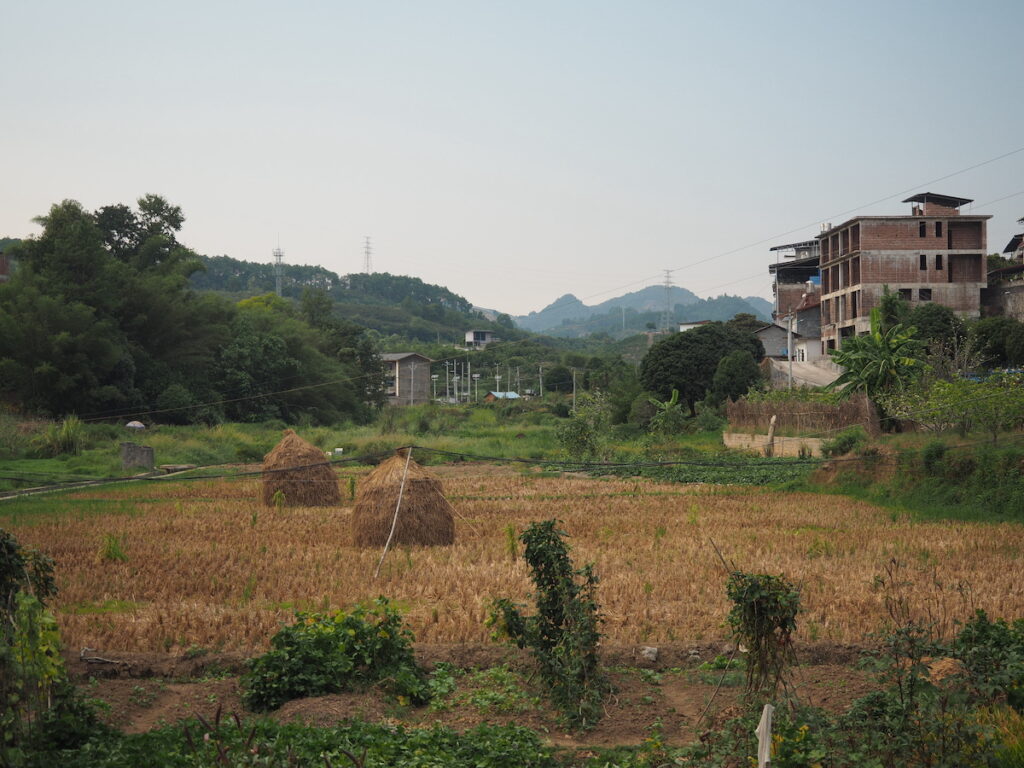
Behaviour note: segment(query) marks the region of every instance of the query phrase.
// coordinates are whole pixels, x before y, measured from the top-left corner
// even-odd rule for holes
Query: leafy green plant
[[[899,323],[886,327],[878,307],[871,311],[871,328],[868,334],[844,339],[841,349],[829,351],[833,361],[845,370],[827,389],[837,390],[843,398],[862,391],[875,400],[880,394],[905,387],[922,373],[924,366],[923,358],[925,347],[915,336],[914,326],[906,327]]]
[[[412,651],[412,634],[404,625],[400,614],[392,608],[386,598],[381,597],[369,608],[358,606],[350,610],[327,614],[297,612],[295,623],[284,627],[271,639],[271,651],[249,661],[249,670],[242,678],[244,703],[253,711],[269,711],[294,698],[358,689],[374,683],[379,684],[402,704],[408,703],[421,704],[429,700],[430,693],[425,674],[416,664]]]
[[[101,561],[116,562],[128,562],[128,557],[123,548],[123,537],[112,534],[106,534],[97,555],[97,560]]]
[[[1019,713],[1024,713],[1024,618],[1009,622],[1002,619],[990,620],[984,611],[978,610],[973,618],[964,624],[952,644],[951,652],[963,665],[966,671],[966,682],[979,698],[996,701],[1003,700]]]
[[[467,684],[476,688],[461,696],[460,700],[465,701],[482,713],[493,712],[519,713],[537,709],[540,704],[539,698],[529,693],[524,687],[518,675],[506,665],[477,671],[467,677]]]
[[[85,428],[83,423],[76,415],[70,415],[57,424],[51,424],[33,440],[36,455],[43,458],[65,455],[78,455],[83,447],[85,435]]]
[[[867,440],[867,434],[862,427],[851,427],[840,432],[833,438],[822,443],[821,451],[824,456],[832,458],[846,455],[863,446]]]
[[[597,648],[601,635],[599,631],[600,616],[595,594],[598,580],[589,564],[580,569],[573,569],[564,532],[557,529],[558,520],[531,523],[520,537],[535,589],[536,615],[524,616],[519,606],[504,598],[497,600],[488,621],[521,648],[529,648],[539,664],[541,676],[550,689],[551,699],[571,726],[584,728],[595,724],[602,714],[602,701],[610,686],[598,663]]]
[[[648,423],[649,430],[654,434],[673,435],[683,431],[687,416],[679,401],[679,389],[673,389],[671,397],[663,402],[654,397],[648,396],[648,402],[654,407],[655,411]]]
[[[91,709],[69,683],[60,653],[60,637],[55,617],[46,608],[45,602],[56,594],[52,560],[33,550],[23,548],[11,534],[0,528],[0,765],[22,765],[31,751],[50,745],[75,746],[85,740],[91,731],[102,732]]]
[[[782,575],[755,574],[735,571],[730,574],[726,587],[727,593],[734,606],[726,618],[736,641],[745,644],[748,650],[747,673],[747,690],[749,694],[763,693],[772,697],[783,680],[786,666],[793,661],[792,633],[796,630],[796,617],[800,609],[800,591]]]
[[[610,421],[610,405],[606,396],[601,393],[585,393],[579,396],[577,406],[569,420],[559,425],[556,431],[557,440],[567,455],[577,460],[593,460],[602,459],[606,456]]]
[[[943,475],[943,463],[947,450],[946,444],[940,440],[933,440],[926,445],[922,450],[922,460],[926,474],[932,477],[937,477]]]

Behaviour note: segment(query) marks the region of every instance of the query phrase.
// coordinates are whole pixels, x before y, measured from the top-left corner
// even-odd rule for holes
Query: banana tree
[[[924,359],[925,345],[915,337],[916,329],[912,326],[906,327],[898,323],[884,329],[878,308],[871,311],[871,329],[868,334],[849,338],[844,341],[842,348],[830,353],[833,361],[844,368],[843,374],[828,387],[838,390],[845,399],[857,392],[865,392],[873,401],[879,395],[889,391],[901,389],[914,380],[922,373],[925,367]]]

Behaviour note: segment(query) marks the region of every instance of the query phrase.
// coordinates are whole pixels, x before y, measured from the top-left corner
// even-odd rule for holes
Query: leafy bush
[[[851,427],[840,432],[833,439],[822,442],[821,450],[823,455],[830,458],[844,456],[863,446],[867,441],[867,435],[862,427]]]
[[[509,637],[521,648],[530,648],[539,664],[541,676],[550,689],[551,699],[571,726],[583,728],[594,725],[603,713],[602,702],[610,684],[598,665],[597,648],[601,635],[598,629],[600,617],[595,595],[598,580],[590,564],[574,570],[564,538],[566,534],[556,528],[557,520],[532,523],[519,538],[525,544],[524,557],[529,565],[535,588],[536,615],[523,617],[518,606],[505,599],[496,600],[489,622]]]
[[[68,681],[60,650],[60,637],[55,618],[46,608],[45,601],[56,594],[52,560],[33,550],[22,548],[13,536],[0,528],[0,765],[22,765],[30,751],[54,747],[74,747],[81,743],[94,731],[102,731],[91,708],[82,701]]]
[[[308,766],[417,768],[557,768],[561,765],[533,731],[517,726],[480,725],[460,733],[446,726],[407,727],[351,721],[327,728],[308,727],[299,723],[280,724],[268,718],[245,720],[218,716],[210,720],[195,718],[179,726],[168,726],[134,735],[109,734],[79,750],[38,754],[28,763],[33,768],[126,768],[143,765],[153,768],[188,766]]]
[[[951,653],[960,660],[967,672],[967,682],[980,698],[992,700],[1003,700],[1018,712],[1024,712],[1024,618],[1008,624],[1004,619],[990,620],[984,611],[979,610],[972,619],[965,624],[952,644]]]
[[[697,415],[692,423],[694,430],[708,432],[720,432],[726,424],[726,420],[718,408],[703,402],[697,405]]]
[[[784,577],[765,574],[754,574],[735,571],[730,574],[726,589],[733,606],[727,618],[735,639],[748,647],[747,680],[748,693],[766,693],[770,696],[774,694],[783,677],[786,665],[793,661],[792,634],[796,628],[796,616],[800,609],[800,591]]]
[[[411,646],[412,633],[404,627],[400,616],[382,596],[376,600],[372,609],[358,606],[351,610],[327,614],[297,612],[295,624],[283,627],[271,640],[272,651],[249,661],[249,670],[242,678],[244,704],[254,711],[270,711],[295,698],[352,690],[378,682],[401,703],[423,704],[430,699],[425,673],[416,665]]]
[[[570,420],[559,425],[556,430],[557,439],[568,456],[578,460],[600,459],[605,457],[607,437],[610,423],[610,407],[606,397],[600,393],[580,395],[576,409]]]
[[[937,477],[942,475],[943,471],[943,460],[946,454],[947,446],[941,440],[935,440],[928,443],[922,450],[922,460],[926,474],[932,477]]]

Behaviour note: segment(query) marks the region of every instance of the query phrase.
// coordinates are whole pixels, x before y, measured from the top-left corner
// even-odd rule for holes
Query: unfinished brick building
[[[844,338],[870,331],[870,312],[879,303],[885,285],[916,305],[921,302],[937,302],[966,317],[979,317],[981,291],[986,285],[986,223],[990,216],[961,214],[959,208],[972,200],[931,193],[920,193],[903,201],[913,204],[910,216],[863,216],[854,218],[834,227],[830,225],[819,235],[822,289],[821,326],[823,351],[840,347]]]

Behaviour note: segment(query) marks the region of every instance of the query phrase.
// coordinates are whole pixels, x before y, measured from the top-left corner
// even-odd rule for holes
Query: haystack
[[[292,429],[285,429],[283,438],[273,450],[265,456],[262,468],[262,498],[265,505],[273,507],[275,494],[279,491],[283,493],[286,504],[292,506],[328,506],[340,504],[341,497],[337,476],[322,451],[300,437]]]
[[[402,490],[402,481],[406,471],[407,458],[404,451],[400,451],[377,466],[360,484],[352,518],[353,542],[360,547],[383,547],[387,542],[393,523],[401,489],[401,504],[398,513],[392,545],[451,545],[454,541],[454,520],[452,507],[444,496],[441,482],[412,460],[408,460],[408,470]]]

